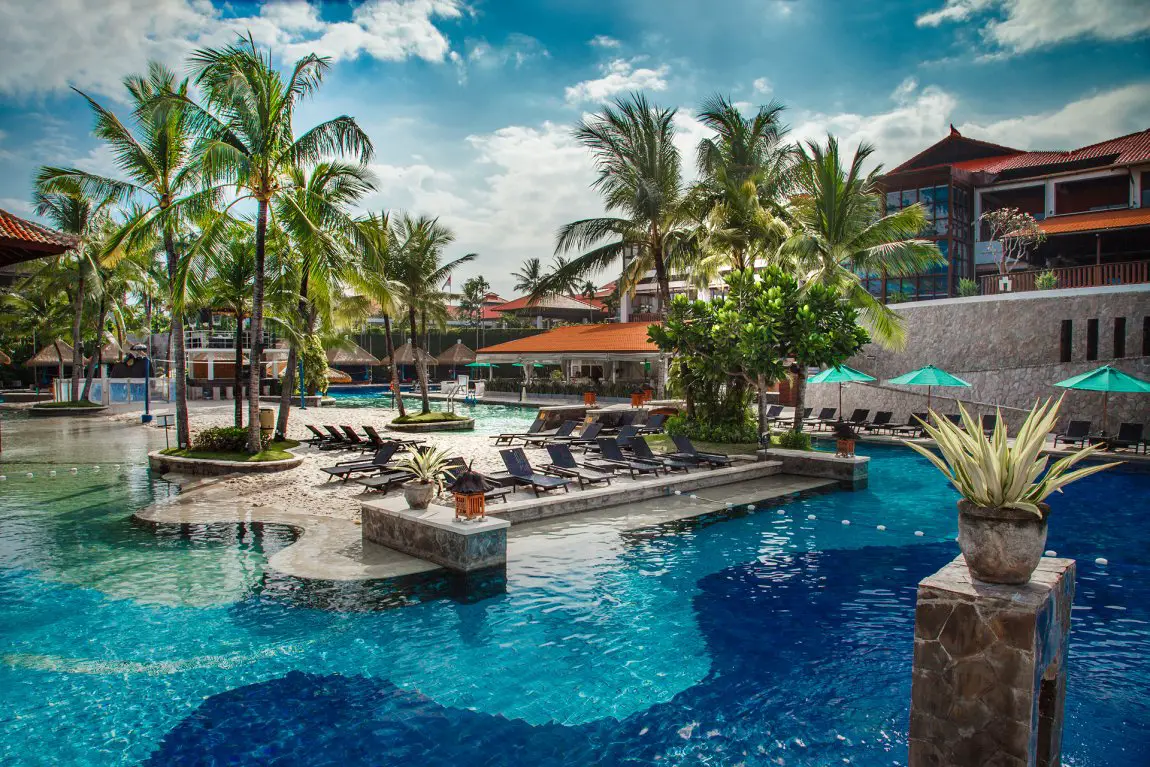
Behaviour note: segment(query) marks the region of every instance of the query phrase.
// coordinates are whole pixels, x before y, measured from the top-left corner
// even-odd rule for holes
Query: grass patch
[[[200,451],[187,449],[169,448],[161,451],[162,455],[192,459],[226,461],[241,463],[266,462],[291,459],[294,455],[286,451],[301,444],[295,440],[283,440],[271,443],[268,449],[253,455],[238,451],[217,452],[213,451]]]
[[[69,409],[100,408],[104,405],[86,400],[79,400],[77,401],[54,401],[37,403],[33,406],[39,409]]]
[[[438,411],[434,411],[424,414],[411,414],[395,418],[391,423],[399,425],[410,424],[417,424],[449,422],[469,420],[468,417],[453,413]]]
[[[701,452],[754,455],[760,447],[755,443],[716,443],[696,440],[692,440],[692,444]],[[678,452],[669,436],[662,434],[644,436],[654,452]]]

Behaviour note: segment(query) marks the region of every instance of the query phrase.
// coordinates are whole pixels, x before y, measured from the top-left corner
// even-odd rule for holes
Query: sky
[[[92,113],[73,87],[124,114],[123,76],[144,71],[152,58],[186,72],[186,55],[199,48],[228,44],[247,32],[285,67],[309,51],[330,57],[332,65],[318,94],[297,111],[297,131],[343,113],[355,117],[374,142],[377,191],[360,203],[364,211],[401,210],[440,217],[458,236],[448,255],[480,254],[454,281],[480,273],[507,298],[513,297],[511,273],[527,258],[553,259],[555,230],[568,221],[602,214],[591,157],[572,137],[572,127],[607,101],[641,89],[659,105],[674,109],[685,169],[693,168],[694,148],[706,134],[692,116],[704,99],[719,92],[749,111],[774,99],[784,104],[792,141],[820,140],[832,132],[846,145],[874,144],[874,160],[890,168],[946,135],[952,123],[962,134],[1022,149],[1068,149],[1150,127],[1150,13],[1144,0],[538,0],[368,0],[360,2],[224,2],[220,0],[12,0],[0,5],[0,208],[32,218],[29,197],[36,168],[47,163],[115,174],[114,158],[91,135]]]

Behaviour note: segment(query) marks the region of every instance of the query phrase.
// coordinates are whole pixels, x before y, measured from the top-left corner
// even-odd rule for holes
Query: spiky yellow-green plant
[[[1048,399],[1043,403],[1037,403],[1023,423],[1012,445],[1008,442],[1007,428],[999,412],[991,437],[985,437],[980,426],[959,403],[965,430],[932,412],[934,424],[924,423],[925,432],[936,441],[941,457],[923,446],[908,441],[904,443],[931,461],[966,500],[981,508],[1014,508],[1043,516],[1039,506],[1048,496],[1073,482],[1119,464],[1113,463],[1096,465],[1071,471],[1072,467],[1095,452],[1099,446],[1091,446],[1059,460],[1047,469],[1049,457],[1041,455],[1047,435],[1054,429],[1061,403]]]
[[[397,464],[397,468],[412,473],[414,481],[420,484],[432,484],[436,486],[438,493],[443,491],[443,480],[450,461],[446,450],[439,448],[431,447],[423,450],[415,450],[408,457]]]

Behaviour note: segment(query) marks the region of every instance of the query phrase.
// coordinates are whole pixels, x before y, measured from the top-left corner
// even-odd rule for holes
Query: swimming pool
[[[513,538],[507,578],[485,598],[389,583],[356,586],[298,583],[264,572],[265,557],[292,540],[284,529],[241,525],[154,531],[130,522],[131,511],[169,492],[140,467],[157,434],[136,428],[19,420],[6,415],[0,491],[0,754],[0,764],[351,764],[488,765],[695,764],[904,765],[915,583],[955,555],[953,493],[923,461],[906,450],[874,448],[869,491],[819,495],[729,518],[714,517],[623,534],[592,520]],[[1087,479],[1055,500],[1049,547],[1080,562],[1070,653],[1064,764],[1082,766],[1138,764],[1150,733],[1150,709],[1143,693],[1150,683],[1150,531],[1143,514],[1150,476],[1114,471]],[[119,470],[107,463],[111,442],[124,447]]]
[[[454,404],[455,412],[475,419],[475,433],[494,434],[503,432],[524,431],[534,418],[539,409],[505,405],[481,403],[469,404],[459,401]],[[329,388],[328,396],[335,400],[335,406],[343,408],[393,408],[393,398],[389,388],[385,386],[346,386]],[[419,411],[421,400],[418,395],[408,394],[403,397],[405,405],[409,410]],[[432,409],[445,409],[446,403],[432,400]]]

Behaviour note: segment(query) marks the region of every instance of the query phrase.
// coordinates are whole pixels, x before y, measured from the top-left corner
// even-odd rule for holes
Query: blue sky
[[[968,135],[1022,148],[1068,148],[1150,127],[1150,16],[1143,0],[718,0],[703,3],[680,0],[385,0],[257,3],[187,0],[25,0],[0,6],[0,207],[27,216],[32,175],[41,163],[68,164],[112,173],[111,157],[90,137],[91,117],[72,85],[119,109],[120,79],[155,57],[179,68],[189,50],[228,42],[245,29],[286,63],[311,50],[333,57],[323,91],[299,112],[300,128],[342,112],[356,116],[375,142],[378,191],[363,204],[366,209],[403,209],[440,216],[458,232],[457,253],[476,251],[482,257],[460,277],[482,272],[500,291],[510,292],[510,274],[525,257],[551,258],[555,228],[569,220],[601,212],[588,156],[571,138],[571,125],[607,99],[641,88],[662,105],[677,108],[686,168],[702,132],[690,114],[709,93],[720,92],[749,107],[774,99],[784,102],[795,139],[820,138],[830,130],[847,143],[872,142],[879,161],[893,166],[943,136],[951,123]]]

